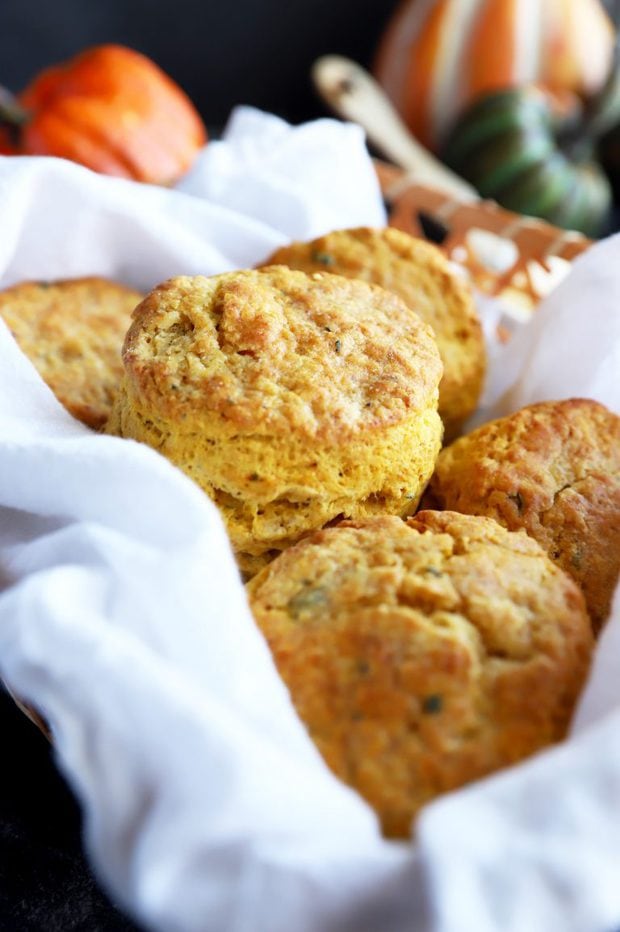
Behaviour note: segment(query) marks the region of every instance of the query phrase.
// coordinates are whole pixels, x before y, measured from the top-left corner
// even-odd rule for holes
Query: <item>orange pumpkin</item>
[[[587,98],[601,89],[611,65],[614,41],[614,28],[599,0],[404,0],[390,23],[379,47],[375,70],[376,76],[416,136],[430,148],[437,149],[459,114],[481,94],[517,85],[535,83],[561,97],[568,93]]]
[[[188,169],[207,138],[203,122],[187,96],[154,62],[136,51],[117,45],[105,45],[86,50],[69,62],[44,71],[15,99],[11,100],[5,91],[0,97],[0,153],[56,156],[74,161],[102,173],[158,184],[171,184]]]

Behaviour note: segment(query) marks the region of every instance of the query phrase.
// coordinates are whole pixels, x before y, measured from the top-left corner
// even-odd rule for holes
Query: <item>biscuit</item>
[[[486,424],[442,451],[425,502],[427,506],[492,517],[510,530],[523,529],[540,543],[554,561],[573,577],[584,593],[594,627],[598,631],[609,613],[611,600],[620,570],[620,418],[592,400],[573,399],[531,405],[509,416]]]
[[[436,408],[442,367],[431,330],[395,296],[375,286],[327,274],[308,275],[281,266],[205,277],[171,279],[154,290],[137,309],[122,352],[126,371],[108,431],[151,444],[192,477],[219,506],[243,570],[250,572],[303,535],[342,515],[357,517],[373,512],[412,513],[432,471],[441,442],[442,426]]]
[[[564,736],[588,669],[593,637],[581,592],[526,534],[508,532],[490,519],[427,511],[405,521],[387,516],[349,522],[314,533],[278,557],[246,586],[251,607],[298,713],[332,772],[358,791],[376,811],[387,836],[408,836],[414,814],[438,795],[518,761]]]
[[[130,322],[132,310],[144,295],[123,285],[100,278],[92,277],[79,279],[49,282],[24,282],[0,292],[0,313],[21,348],[58,399],[72,415],[90,427],[99,430],[107,421],[122,372],[121,347]]]
[[[308,243],[294,243],[280,249],[268,260],[269,264],[284,264],[307,272],[326,271],[375,283],[397,294],[433,328],[444,367],[444,375],[440,384],[439,411],[445,426],[445,437],[447,441],[457,436],[464,420],[475,410],[482,388],[486,367],[486,355],[482,329],[469,288],[460,276],[454,272],[444,255],[433,245],[394,228],[376,229],[360,228],[333,232]]]

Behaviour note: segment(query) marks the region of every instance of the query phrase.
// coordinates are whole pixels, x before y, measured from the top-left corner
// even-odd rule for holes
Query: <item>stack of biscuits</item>
[[[253,611],[300,717],[330,768],[374,806],[386,836],[406,836],[419,809],[437,795],[503,767],[563,738],[589,667],[594,640],[607,616],[620,569],[620,419],[592,400],[576,400],[537,404],[462,436],[463,426],[477,406],[485,374],[485,342],[470,290],[439,250],[398,230],[346,229],[280,249],[259,267],[219,275],[173,278],[143,297],[119,284],[96,279],[16,285],[0,294],[0,315],[69,412],[94,428],[150,444],[190,476],[217,505],[225,521]]]

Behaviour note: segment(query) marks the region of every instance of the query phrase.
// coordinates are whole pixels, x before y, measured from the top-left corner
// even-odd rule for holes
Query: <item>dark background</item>
[[[86,47],[105,42],[122,42],[150,56],[187,91],[209,126],[223,126],[233,105],[244,102],[277,113],[295,123],[324,114],[324,109],[312,91],[308,75],[311,64],[319,55],[338,52],[369,66],[382,30],[398,0],[234,0],[129,0],[89,2],[85,0],[0,0],[0,83],[14,92],[22,90],[38,69],[64,60]]]
[[[111,41],[126,44],[150,56],[187,91],[210,128],[222,128],[236,103],[251,104],[297,122],[325,115],[325,109],[314,93],[309,78],[310,66],[319,55],[338,52],[369,66],[381,32],[397,0],[279,0],[176,0],[164,3],[153,0],[90,1],[86,0],[0,0],[0,83],[14,92],[20,91],[41,68],[63,61],[89,46]],[[56,772],[48,743],[0,690],[0,932],[97,932],[134,929],[101,894],[81,855],[81,829],[79,811],[61,777]]]

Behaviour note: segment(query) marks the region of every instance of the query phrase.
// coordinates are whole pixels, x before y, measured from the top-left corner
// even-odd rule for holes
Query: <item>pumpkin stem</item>
[[[620,122],[620,45],[616,42],[612,66],[605,84],[596,96],[589,101],[582,116],[574,125],[570,125],[560,131],[556,135],[557,142],[564,154],[573,162],[590,161],[594,156],[596,144],[606,133]]]
[[[18,141],[20,128],[30,121],[30,113],[24,108],[19,103],[14,95],[4,87],[0,86],[0,127],[5,126],[14,143]]]
[[[620,39],[616,41],[612,65],[607,80],[600,92],[591,102],[585,116],[585,131],[592,140],[597,140],[617,124],[620,120]]]

